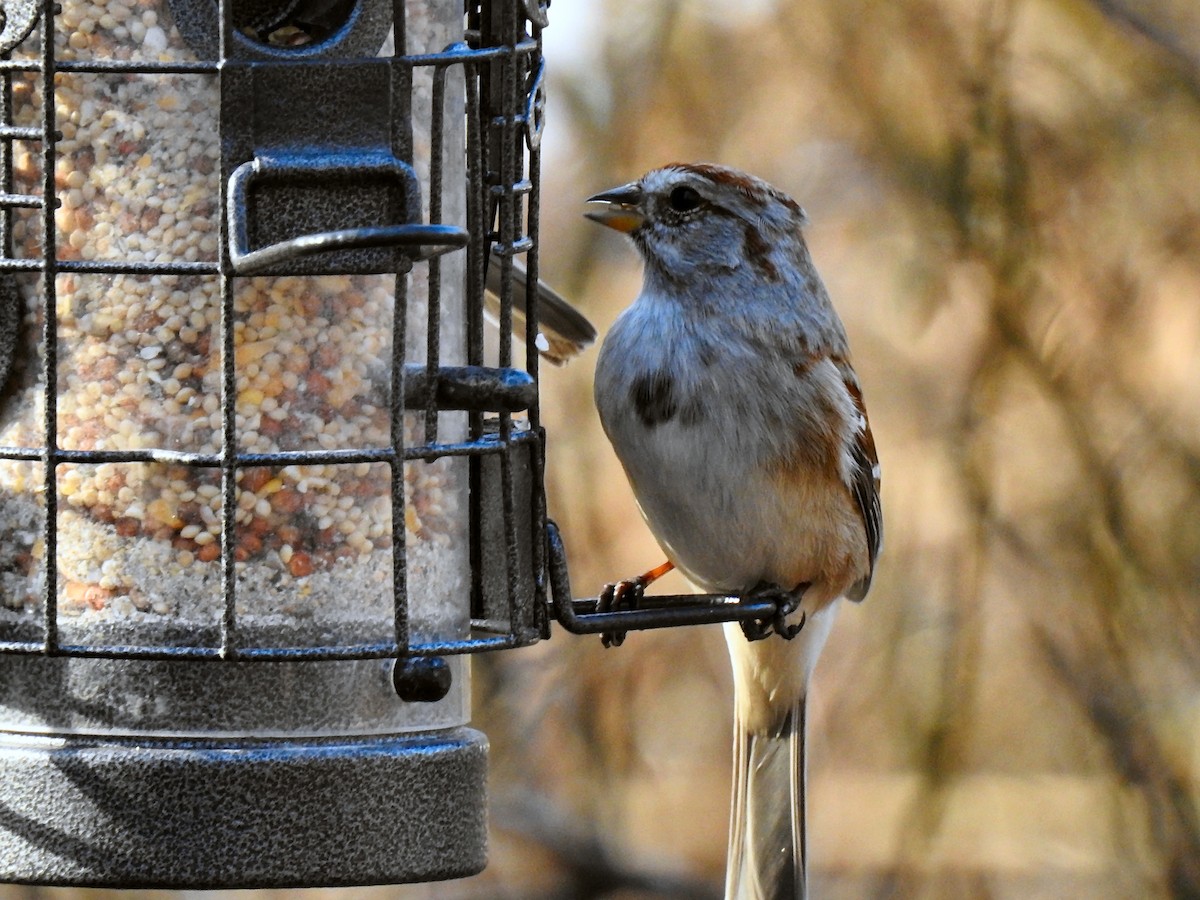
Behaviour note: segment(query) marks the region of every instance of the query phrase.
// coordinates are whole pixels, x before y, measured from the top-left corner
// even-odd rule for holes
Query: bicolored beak
[[[602,203],[607,204],[606,208],[588,211],[584,215],[591,220],[626,234],[632,232],[642,224],[645,218],[639,207],[643,199],[643,192],[639,183],[635,182],[600,193],[588,198],[587,203]]]

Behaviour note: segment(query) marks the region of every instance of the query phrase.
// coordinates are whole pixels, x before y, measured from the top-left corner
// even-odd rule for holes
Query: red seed
[[[258,535],[251,533],[245,533],[240,536],[238,550],[244,552],[248,558],[258,555],[262,550],[263,545],[261,539]]]
[[[285,544],[289,544],[295,547],[300,544],[301,536],[300,530],[297,527],[289,525],[283,525],[278,528],[276,533],[281,542]]]
[[[319,367],[323,369],[328,369],[333,367],[339,362],[341,355],[339,350],[332,345],[327,343],[322,345],[317,351],[316,356],[316,360]]]
[[[332,387],[332,381],[321,372],[310,372],[306,381],[308,393],[316,396],[321,397],[328,393]]]
[[[114,593],[97,585],[89,585],[84,592],[84,600],[92,609],[97,610],[103,609],[108,603]]]
[[[114,524],[115,529],[118,535],[124,537],[134,537],[140,532],[140,523],[138,519],[131,517],[121,517],[116,520]]]
[[[312,574],[314,570],[314,566],[311,558],[308,553],[300,552],[294,552],[288,563],[288,569],[291,575],[296,578],[305,577]]]
[[[275,510],[284,514],[291,514],[300,510],[304,504],[303,496],[292,489],[284,488],[277,492],[272,496],[270,501],[271,505]]]
[[[262,489],[271,479],[272,475],[271,470],[265,467],[256,467],[242,470],[240,481],[240,485],[242,489],[255,493]]]

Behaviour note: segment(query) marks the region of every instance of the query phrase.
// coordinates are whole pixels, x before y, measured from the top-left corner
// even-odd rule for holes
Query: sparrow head
[[[698,273],[712,278],[731,272],[771,280],[779,279],[780,264],[779,253],[792,253],[804,244],[800,231],[806,215],[794,200],[760,179],[731,168],[710,164],[673,164],[650,172],[639,180],[595,195],[587,201],[605,206],[587,213],[588,218],[629,235],[646,261],[648,275],[659,274],[675,282],[691,279]],[[740,272],[748,264],[752,272]]]

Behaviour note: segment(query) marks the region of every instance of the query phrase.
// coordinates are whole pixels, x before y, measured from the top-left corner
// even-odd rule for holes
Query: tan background
[[[817,673],[811,729],[812,851],[817,897],[1200,897],[1200,818],[1196,778],[1200,754],[1200,11],[1188,0],[960,0],[703,2],[563,0],[550,9],[551,106],[544,172],[543,273],[606,328],[640,284],[634,251],[580,218],[583,198],[671,160],[716,160],[752,170],[793,194],[809,211],[811,249],[849,328],[884,469],[885,554],[868,602],[844,609]],[[618,651],[569,635],[477,664],[476,724],[493,740],[493,863],[482,877],[444,885],[310,893],[313,898],[715,897],[723,868],[729,765],[729,683],[719,629],[636,634]],[[590,405],[594,350],[567,369],[544,372],[551,511],[565,531],[577,595],[660,562]],[[109,898],[114,893],[6,888],[0,897]]]

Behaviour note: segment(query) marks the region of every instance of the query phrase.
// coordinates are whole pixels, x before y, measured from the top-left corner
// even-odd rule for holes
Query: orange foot
[[[611,612],[637,609],[646,588],[656,580],[674,569],[674,564],[668,560],[662,564],[635,578],[614,583],[606,584],[598,599],[597,612]],[[614,631],[601,633],[602,644],[606,647],[620,646],[625,641],[626,631]]]

